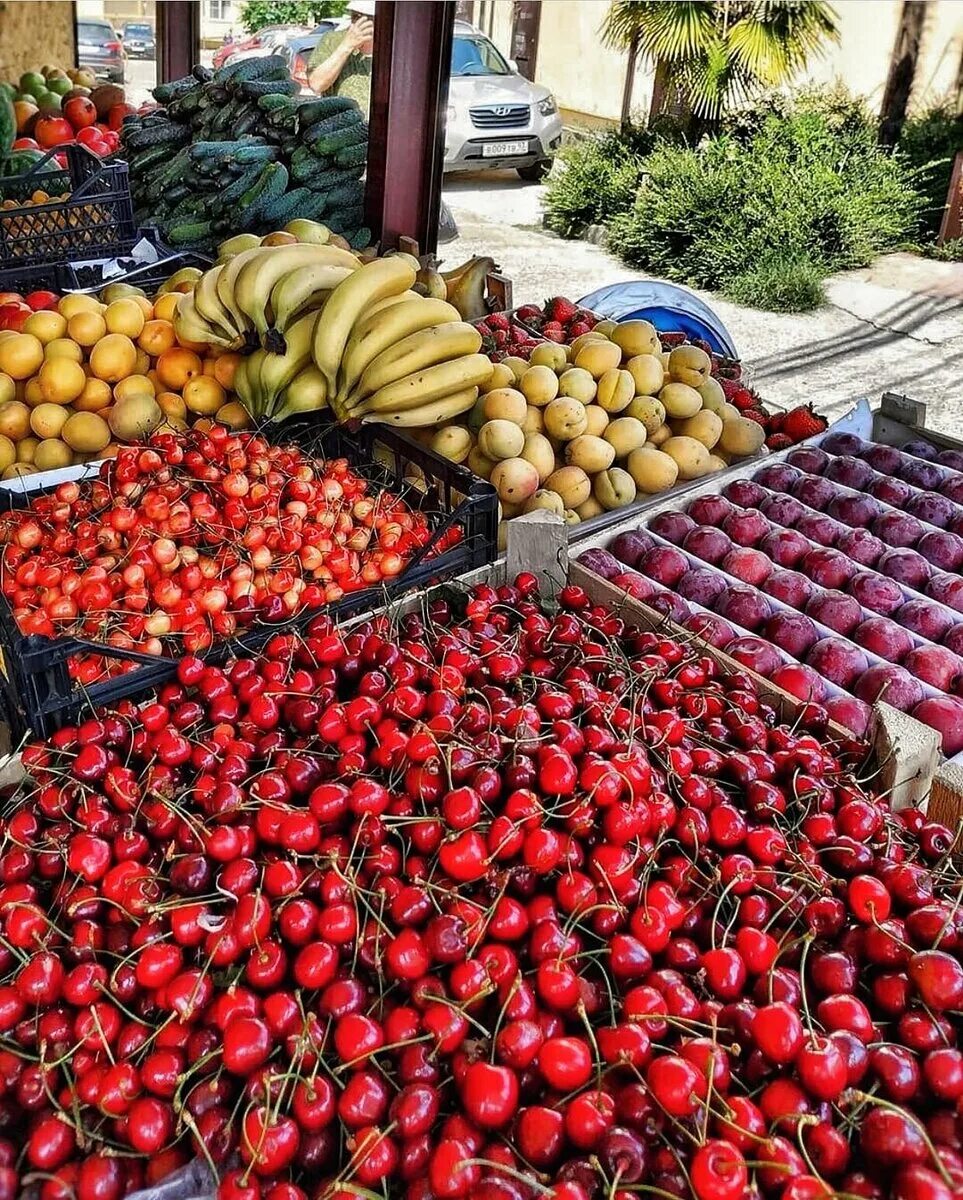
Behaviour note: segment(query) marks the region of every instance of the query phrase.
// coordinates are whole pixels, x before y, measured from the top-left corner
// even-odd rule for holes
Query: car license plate
[[[482,148],[483,157],[508,157],[522,155],[528,153],[528,140],[519,141],[503,141],[491,143],[485,143]]]

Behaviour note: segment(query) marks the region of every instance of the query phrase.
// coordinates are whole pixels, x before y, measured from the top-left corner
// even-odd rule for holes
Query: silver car
[[[491,168],[514,168],[523,179],[536,182],[544,177],[561,142],[563,127],[554,98],[549,90],[522,77],[484,34],[466,22],[455,21],[446,129],[445,172],[474,171]]]

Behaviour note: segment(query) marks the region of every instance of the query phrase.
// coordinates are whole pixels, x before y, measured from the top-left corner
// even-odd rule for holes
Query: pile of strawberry
[[[545,302],[544,306],[532,305],[524,305],[516,311],[516,317],[528,327],[539,332],[543,340],[564,344],[569,344],[582,334],[592,331],[600,318],[588,310],[563,297],[553,297]]]
[[[510,356],[521,358],[527,362],[532,352],[542,339],[537,338],[511,314],[496,311],[474,325],[482,336],[481,352],[487,355],[495,364]]]

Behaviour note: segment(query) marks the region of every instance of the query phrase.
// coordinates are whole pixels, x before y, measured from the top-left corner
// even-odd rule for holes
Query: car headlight
[[[537,106],[540,114],[547,117],[552,115],[557,112],[557,106],[554,98],[551,94],[537,102]]]

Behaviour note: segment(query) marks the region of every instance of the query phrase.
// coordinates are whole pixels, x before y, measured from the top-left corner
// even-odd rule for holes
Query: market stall
[[[433,261],[452,4],[378,4],[371,119],[352,100],[302,96],[270,55],[212,69],[195,65],[193,4],[159,6],[162,78],[153,105],[119,115],[117,157],[71,144],[0,178],[0,267],[8,290],[0,304],[0,696],[15,750],[0,826],[0,1197],[52,1200],[357,1200],[630,1200],[637,1195],[715,1200],[951,1200],[963,1194],[962,877],[954,848],[963,809],[963,446],[927,434],[907,404],[863,405],[831,427],[808,407],[780,413],[753,390],[728,336],[681,294],[511,306],[510,287],[484,256],[442,275]]]

